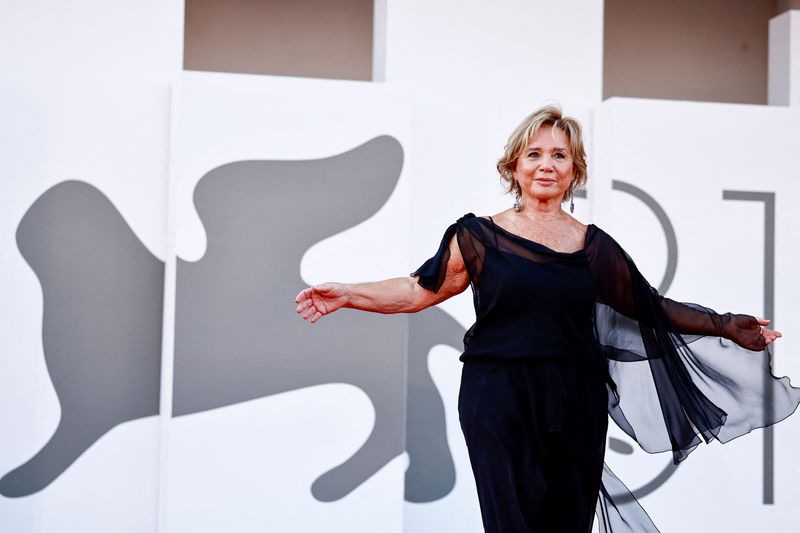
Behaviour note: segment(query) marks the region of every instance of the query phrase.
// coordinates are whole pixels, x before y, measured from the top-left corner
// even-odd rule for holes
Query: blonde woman
[[[363,284],[324,283],[304,290],[296,297],[297,312],[312,323],[342,307],[382,313],[417,312],[472,287],[477,321],[465,334],[459,414],[477,487],[486,532],[590,532],[596,509],[601,531],[658,531],[647,516],[603,463],[608,415],[648,452],[670,451],[679,462],[704,439],[726,441],[789,416],[800,402],[800,390],[770,374],[766,347],[782,334],[766,328],[768,321],[745,315],[720,314],[697,305],[678,303],[659,295],[645,280],[619,245],[597,226],[582,224],[561,208],[587,180],[587,167],[580,123],[550,106],[535,111],[513,132],[497,168],[515,199],[513,207],[490,217],[464,216],[446,230],[438,252],[410,276]],[[772,395],[773,415],[765,420],[763,405],[766,395]],[[734,343],[701,342],[702,338],[726,338]],[[769,377],[769,391],[765,391],[764,376]]]

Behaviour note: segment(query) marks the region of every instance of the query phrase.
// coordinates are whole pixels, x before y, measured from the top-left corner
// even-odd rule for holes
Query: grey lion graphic
[[[200,178],[193,199],[207,236],[207,252],[198,262],[177,261],[173,417],[186,415],[309,386],[334,382],[354,384],[368,395],[376,411],[375,425],[367,441],[344,463],[320,475],[311,488],[316,499],[330,501],[344,497],[406,449],[411,461],[406,476],[406,499],[420,503],[444,497],[455,485],[455,470],[446,440],[443,403],[427,369],[428,350],[439,343],[460,349],[464,328],[437,307],[416,315],[383,316],[343,311],[311,328],[294,316],[292,300],[305,284],[298,273],[304,252],[316,243],[366,220],[380,209],[395,188],[403,165],[403,151],[397,140],[384,135],[332,158],[304,161],[240,161],[220,166]],[[164,265],[140,243],[108,198],[85,182],[67,181],[48,189],[28,210],[17,228],[18,248],[41,282],[43,294],[43,344],[47,367],[61,406],[61,419],[52,438],[32,458],[0,479],[0,493],[10,498],[28,495],[44,489],[105,433],[122,422],[159,414],[162,311]],[[299,205],[307,216],[295,217]]]

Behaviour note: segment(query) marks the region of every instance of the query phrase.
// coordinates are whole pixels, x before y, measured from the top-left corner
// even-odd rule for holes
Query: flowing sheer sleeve
[[[450,243],[455,236],[471,282],[476,283],[482,269],[485,247],[475,238],[470,229],[470,220],[475,218],[474,214],[468,213],[447,228],[443,236],[436,254],[423,263],[416,271],[412,272],[410,276],[417,276],[419,285],[433,292],[438,292],[445,280],[447,272],[447,266],[450,259]]]
[[[444,282],[448,263],[450,258],[450,253],[449,246],[451,241],[457,230],[458,221],[447,228],[442,239],[436,254],[427,260],[415,271],[409,275],[418,277],[417,283],[424,288],[433,292],[438,292]]]
[[[800,389],[792,387],[787,377],[777,378],[771,372],[770,357],[756,319],[747,315],[722,315],[698,305],[675,302],[658,294],[639,272],[631,259],[611,237],[598,229],[586,248],[596,294],[595,331],[613,384],[610,388],[609,413],[616,423],[646,451],[653,453],[671,450],[676,463],[684,459],[702,440],[727,442],[752,430],[772,424],[790,415],[800,402]]]

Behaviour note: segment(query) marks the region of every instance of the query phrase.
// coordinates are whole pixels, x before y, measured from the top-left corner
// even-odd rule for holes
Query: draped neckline
[[[488,225],[494,230],[519,241],[543,250],[549,253],[565,257],[581,255],[585,254],[589,243],[596,227],[594,224],[588,224],[584,235],[584,239],[580,249],[570,252],[566,252],[555,250],[548,246],[517,234],[510,231],[497,224],[491,217],[474,217]]]

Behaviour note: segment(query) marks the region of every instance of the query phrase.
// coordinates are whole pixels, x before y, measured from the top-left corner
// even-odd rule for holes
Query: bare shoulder
[[[569,218],[570,233],[572,234],[572,242],[577,246],[585,246],[588,238],[588,227],[590,227],[571,216]]]
[[[568,220],[572,228],[573,228],[577,231],[582,234],[586,232],[588,228],[588,225],[581,222],[572,216],[570,215]]]

